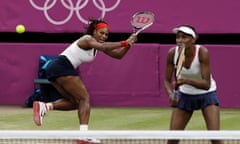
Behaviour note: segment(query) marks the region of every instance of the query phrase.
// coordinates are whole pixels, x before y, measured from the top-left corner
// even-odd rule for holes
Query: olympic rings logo
[[[69,13],[64,19],[60,20],[56,20],[50,16],[48,11],[53,8],[56,4],[57,1],[59,1],[59,0],[45,0],[43,6],[40,6],[35,3],[34,0],[29,0],[30,4],[36,9],[42,11],[43,11],[44,15],[49,22],[56,25],[62,25],[68,22],[72,17],[75,11],[76,17],[83,23],[87,24],[88,22],[88,20],[84,19],[82,15],[80,14],[80,10],[84,9],[87,5],[89,1],[90,0],[77,0],[77,1],[74,6],[74,2],[73,4],[72,0],[62,0],[60,1],[63,7],[68,10],[69,10]],[[121,0],[116,0],[116,3],[114,4],[110,7],[106,7],[104,0],[92,0],[93,3],[96,8],[101,11],[101,16],[98,18],[104,18],[107,12],[112,11],[118,6]]]

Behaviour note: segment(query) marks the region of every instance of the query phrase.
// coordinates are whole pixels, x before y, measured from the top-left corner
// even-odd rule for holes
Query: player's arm
[[[124,47],[122,46],[120,48],[112,50],[105,50],[104,53],[114,58],[119,59],[123,58],[124,56],[128,51],[133,43],[137,41],[137,36],[136,34],[132,34],[126,41],[126,44],[124,45],[128,45]],[[123,45],[125,44],[121,44]]]
[[[110,56],[114,58],[119,59],[123,58],[124,56],[128,51],[130,47],[128,48],[122,47],[117,49],[111,50],[107,50],[103,52]]]
[[[170,98],[173,94],[173,89],[172,80],[174,73],[174,50],[176,49],[172,48],[171,48],[168,53],[167,57],[166,68],[165,73],[164,86],[165,90],[167,93]]]
[[[99,50],[100,51],[106,51],[115,49],[119,47],[121,47],[122,43],[121,45],[121,42],[103,42],[101,43],[99,42],[95,39],[91,37],[85,37],[85,38],[78,41],[78,46],[81,48],[85,49],[85,50],[94,48],[95,49]]]
[[[201,47],[199,53],[199,57],[201,73],[202,78],[201,80],[197,80],[193,79],[185,78],[184,77],[179,79],[178,82],[178,83],[183,84],[188,84],[200,89],[208,90],[210,87],[210,76],[211,78],[210,69],[210,57],[208,51],[205,47]]]
[[[87,50],[88,49],[89,49],[93,48],[107,53],[115,49],[122,47],[128,48],[129,47],[136,41],[136,35],[131,35],[126,41],[112,42],[99,42],[95,39],[92,37],[85,37],[85,38],[78,41],[78,45],[79,47]]]

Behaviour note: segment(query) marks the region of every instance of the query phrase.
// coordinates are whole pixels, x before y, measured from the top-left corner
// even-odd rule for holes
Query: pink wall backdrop
[[[164,90],[163,84],[165,69],[166,56],[168,49],[173,45],[151,44],[135,44],[126,56],[121,60],[116,60],[106,56],[100,52],[99,52],[95,61],[83,64],[79,69],[81,76],[90,92],[91,98],[91,102],[93,106],[153,106],[164,107],[168,106],[168,100]],[[34,88],[33,81],[37,76],[38,64],[39,56],[43,54],[56,55],[64,49],[69,44],[45,44],[31,43],[27,44],[21,43],[0,43],[0,73],[1,77],[0,98],[0,104],[12,104],[23,105],[25,101],[31,94]],[[238,87],[240,69],[236,60],[240,52],[240,45],[205,45],[209,50],[211,55],[212,73],[217,82],[218,92],[222,107],[235,108],[239,108],[240,106],[238,99],[240,92],[239,85]]]
[[[240,2],[239,0],[203,0],[199,1],[187,0],[136,0],[78,0],[21,0],[0,0],[0,32],[15,32],[15,28],[17,24],[25,24],[27,32],[73,32],[83,32],[83,26],[88,18],[89,17],[97,17],[95,18],[103,17],[111,26],[110,28],[112,32],[131,32],[130,19],[133,14],[138,11],[150,11],[154,12],[156,16],[156,20],[153,26],[144,32],[155,33],[171,33],[172,28],[180,24],[191,24],[195,26],[200,33],[240,33],[240,19],[237,17],[240,12],[239,6]]]

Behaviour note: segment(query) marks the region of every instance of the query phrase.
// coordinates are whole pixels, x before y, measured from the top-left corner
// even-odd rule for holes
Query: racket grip
[[[179,97],[179,91],[178,90],[174,90],[173,98],[176,99]]]

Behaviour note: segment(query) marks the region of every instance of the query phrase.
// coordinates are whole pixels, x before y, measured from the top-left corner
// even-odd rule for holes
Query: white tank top
[[[199,80],[202,79],[201,75],[200,66],[199,57],[199,53],[200,45],[195,45],[195,56],[193,60],[189,69],[183,67],[181,72],[180,73],[180,78],[181,76]],[[202,94],[217,90],[216,89],[216,83],[211,74],[211,82],[209,90],[205,90],[196,88],[190,85],[186,84],[181,85],[179,88],[180,91],[187,94],[193,94],[191,95],[198,94]],[[176,64],[177,59],[178,55],[178,47],[176,47],[175,50],[174,60],[174,64]]]
[[[75,68],[77,68],[80,64],[84,62],[88,62],[93,61],[96,55],[96,52],[98,52],[94,49],[93,48],[89,50],[85,50],[81,48],[77,45],[78,41],[85,38],[91,37],[90,35],[86,35],[82,37],[74,42],[61,53],[60,55],[63,55],[67,57],[74,67]]]

